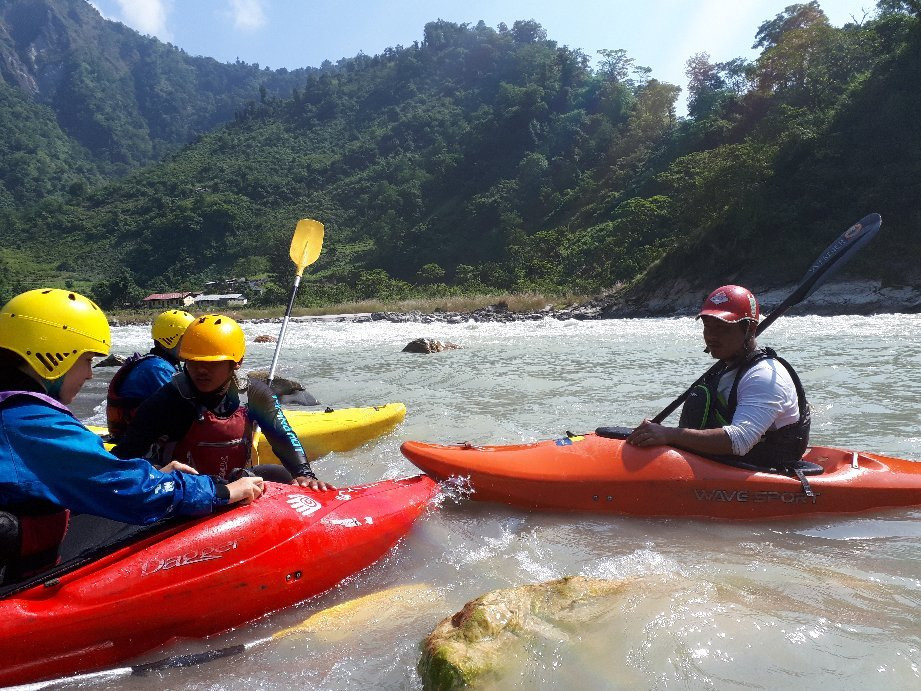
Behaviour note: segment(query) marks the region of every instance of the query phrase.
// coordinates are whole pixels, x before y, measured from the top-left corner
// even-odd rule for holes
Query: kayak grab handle
[[[852,460],[851,464],[853,469],[858,469],[858,452],[854,451],[852,453]]]

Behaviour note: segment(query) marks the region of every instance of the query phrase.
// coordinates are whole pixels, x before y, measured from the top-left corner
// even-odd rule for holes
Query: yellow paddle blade
[[[381,625],[385,619],[390,622],[401,620],[401,613],[417,614],[439,604],[443,596],[426,583],[399,586],[360,597],[320,611],[298,624],[273,634],[272,638],[276,640],[293,633],[309,633],[332,637],[340,636],[367,629],[371,625]]]
[[[305,267],[315,262],[319,256],[322,248],[324,233],[324,227],[322,223],[311,219],[300,219],[297,224],[290,247],[290,256],[297,268],[297,276],[302,275]]]

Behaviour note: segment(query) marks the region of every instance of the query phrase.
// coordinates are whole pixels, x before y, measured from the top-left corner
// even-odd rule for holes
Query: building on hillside
[[[167,308],[171,307],[178,308],[183,308],[194,304],[196,293],[190,292],[171,292],[173,293],[153,294],[146,297],[142,300],[142,306],[149,308]]]
[[[231,294],[203,294],[196,297],[195,301],[196,307],[200,310],[208,310],[214,307],[229,306],[242,306],[247,304],[248,300],[242,293],[233,293]]]

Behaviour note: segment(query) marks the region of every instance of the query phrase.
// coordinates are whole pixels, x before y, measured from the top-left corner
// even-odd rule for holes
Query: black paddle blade
[[[170,657],[149,663],[136,665],[131,668],[131,676],[144,676],[167,669],[185,667],[203,664],[208,662],[244,652],[248,647],[244,644],[239,644],[222,649],[206,651],[201,653]]]
[[[806,299],[849,262],[851,258],[873,238],[880,229],[882,220],[879,213],[871,213],[855,223],[833,242],[811,266],[800,281],[796,290],[764,319],[759,323],[756,333],[760,334],[774,321],[785,313],[787,309]]]
[[[633,428],[620,426],[605,426],[601,427],[598,427],[595,432],[598,436],[607,438],[618,439],[626,439],[633,432]]]
[[[876,234],[880,229],[882,220],[880,214],[873,213],[866,216],[847,229],[813,264],[800,281],[801,287],[799,292],[806,289],[802,299],[807,297],[845,265],[857,251],[867,244]]]

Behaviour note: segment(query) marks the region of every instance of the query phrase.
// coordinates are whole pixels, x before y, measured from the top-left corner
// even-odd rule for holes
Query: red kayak
[[[171,527],[63,575],[0,600],[0,686],[26,683],[108,667],[163,645],[178,637],[208,637],[320,593],[379,559],[407,532],[438,489],[428,477],[420,476],[319,493],[292,486],[267,483],[264,496],[249,506],[237,507]]]
[[[529,509],[580,510],[639,516],[673,516],[754,519],[802,516],[821,513],[846,513],[921,505],[921,463],[876,454],[825,447],[812,447],[803,459],[821,466],[822,473],[806,478],[806,485],[794,477],[734,467],[671,447],[636,448],[620,440],[589,434],[520,445],[506,446],[437,445],[410,441],[401,445],[402,452],[412,463],[436,479],[469,478],[473,500],[495,501]],[[814,496],[807,495],[807,485]]]

